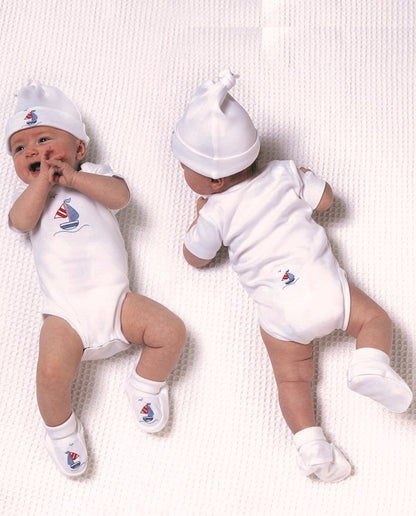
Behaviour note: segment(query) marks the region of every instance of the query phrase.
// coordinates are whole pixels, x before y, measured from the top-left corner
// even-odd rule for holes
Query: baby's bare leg
[[[145,345],[136,368],[137,375],[155,381],[165,381],[176,365],[184,347],[186,335],[184,324],[176,315],[160,304],[142,295],[129,293],[124,301],[121,314],[122,331],[127,340],[133,343]]]
[[[127,380],[126,385],[126,393],[140,428],[145,432],[154,433],[161,431],[167,424],[169,417],[169,404],[167,378],[176,365],[185,343],[185,327],[181,320],[166,308],[153,300],[137,294],[130,293],[126,297],[122,308],[121,319],[123,335],[131,342],[144,345],[141,355],[136,367]]]
[[[290,429],[294,433],[309,427],[315,426],[315,420],[311,387],[313,376],[312,344],[305,345],[294,342],[281,341],[271,336],[261,329],[261,334],[270,358],[278,388],[279,401],[281,410],[284,418]]]
[[[406,411],[410,404],[413,396],[411,390],[400,376],[391,368],[389,358],[392,342],[392,322],[386,313],[371,299],[359,289],[350,284],[351,302],[351,313],[347,332],[356,338],[356,347],[347,374],[347,383],[349,388],[380,403],[391,411],[400,413]]]
[[[77,373],[83,352],[83,346],[80,338],[73,328],[63,319],[53,316],[48,316],[45,320],[40,334],[39,353],[37,371],[37,397],[39,409],[45,424],[52,427],[60,425],[69,419],[71,413],[71,387]]]
[[[299,468],[304,475],[314,474],[320,479],[326,482],[334,482],[339,481],[350,475],[351,466],[339,450],[327,441],[321,428],[316,426],[314,413],[311,384],[313,376],[312,344],[305,345],[294,342],[279,341],[261,330],[262,337],[268,351],[273,368],[278,388],[280,407],[286,422],[294,435],[294,442],[297,452],[297,460]]]
[[[356,338],[356,348],[376,348],[381,350],[388,354],[391,352],[392,338],[392,323],[386,312],[362,291],[353,285],[350,285],[351,305],[351,312],[347,332],[352,336]]]

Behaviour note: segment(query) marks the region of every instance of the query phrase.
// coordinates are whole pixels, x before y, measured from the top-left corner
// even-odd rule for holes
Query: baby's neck
[[[256,168],[254,163],[243,170],[225,178],[225,182],[224,187],[221,191],[225,191],[234,186],[253,177],[256,172]]]

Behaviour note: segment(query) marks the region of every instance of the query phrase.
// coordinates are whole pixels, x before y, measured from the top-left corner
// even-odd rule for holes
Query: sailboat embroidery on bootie
[[[79,459],[79,455],[76,453],[71,451],[67,451],[65,452],[67,455],[67,462],[68,466],[72,469],[75,469],[82,465]]]
[[[56,235],[57,233],[66,232],[74,232],[78,231],[89,224],[85,224],[79,227],[79,214],[70,204],[72,198],[67,198],[69,199],[65,199],[55,214],[54,219],[67,219],[60,223],[61,230],[53,234]]]
[[[154,424],[159,420],[155,419],[155,415],[150,402],[144,404],[140,412],[140,417],[142,418],[138,421],[141,423],[150,424]],[[140,402],[143,399],[139,399]]]

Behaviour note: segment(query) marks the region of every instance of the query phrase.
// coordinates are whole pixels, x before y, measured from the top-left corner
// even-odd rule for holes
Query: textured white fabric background
[[[340,484],[328,485],[300,477],[295,463],[290,434],[281,418],[271,369],[258,334],[254,310],[230,269],[224,253],[205,271],[192,270],[181,257],[182,234],[194,215],[195,196],[186,187],[169,148],[170,132],[195,86],[227,66],[242,75],[233,93],[252,115],[263,141],[262,159],[290,158],[321,173],[332,185],[336,195],[334,207],[318,219],[327,229],[336,254],[351,278],[389,311],[395,323],[393,365],[413,387],[416,324],[414,199],[415,195],[415,3],[411,0],[245,0],[237,1],[215,0],[67,0],[1,0],[0,5],[0,112],[2,127],[15,106],[14,94],[30,77],[60,87],[80,106],[92,140],[88,160],[109,162],[129,180],[133,202],[118,215],[130,258],[131,287],[169,306],[184,319],[189,331],[187,348],[171,379],[172,420],[161,436],[145,435],[136,427],[124,394],[124,381],[137,359],[136,349],[102,362],[83,364],[74,388],[74,407],[85,426],[91,459],[88,476],[74,481],[61,476],[49,460],[44,449],[34,390],[38,334],[41,322],[39,291],[29,243],[7,229],[7,215],[15,180],[10,159],[4,151],[0,156],[1,319],[1,432],[0,513],[6,515],[364,515],[414,515],[416,510],[415,476],[416,472],[415,408],[396,416],[347,390],[345,373],[354,341],[338,332],[316,343],[316,399],[319,422],[354,465],[354,475]]]

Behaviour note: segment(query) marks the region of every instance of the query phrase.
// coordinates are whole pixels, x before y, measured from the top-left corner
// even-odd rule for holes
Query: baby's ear
[[[219,178],[217,179],[211,179],[211,186],[212,188],[215,192],[219,190],[224,187],[225,179],[223,178]]]
[[[86,153],[86,147],[84,142],[80,140],[79,139],[76,156],[78,161],[82,160]]]

